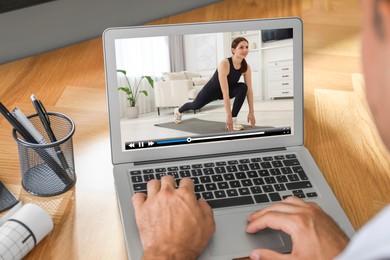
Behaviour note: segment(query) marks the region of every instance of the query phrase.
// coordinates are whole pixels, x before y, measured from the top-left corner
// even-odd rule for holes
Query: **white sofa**
[[[189,101],[193,100],[197,95],[204,85],[208,80],[207,78],[202,78],[199,73],[190,72],[186,71],[181,72],[163,73],[163,79],[155,83],[154,88],[155,100],[158,113],[160,116],[160,108],[167,107],[178,107]]]

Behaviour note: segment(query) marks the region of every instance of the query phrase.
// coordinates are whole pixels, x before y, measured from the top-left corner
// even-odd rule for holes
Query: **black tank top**
[[[240,71],[235,69],[232,61],[232,57],[229,57],[228,59],[230,67],[229,73],[228,73],[227,77],[228,85],[229,89],[233,88],[239,80],[242,74]],[[218,76],[218,70],[216,70],[212,77],[207,83],[204,87],[208,89],[214,89],[212,90],[217,91],[222,94],[222,93]]]

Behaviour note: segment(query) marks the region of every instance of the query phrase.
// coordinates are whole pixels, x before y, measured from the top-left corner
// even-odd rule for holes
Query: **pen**
[[[27,142],[33,143],[37,143],[33,137],[28,132],[19,122],[8,110],[0,101],[0,111],[1,113],[5,118],[20,134]]]
[[[54,134],[50,125],[50,120],[47,114],[47,112],[40,100],[36,99],[35,95],[33,94],[32,93],[31,98],[32,102],[37,113],[51,141],[52,142],[56,142],[57,140]],[[65,171],[69,173],[70,169],[65,157],[61,149],[57,144],[54,148],[56,151],[59,159]]]
[[[11,113],[20,123],[25,129],[26,131],[30,133],[33,138],[40,144],[48,144],[44,138],[40,133],[30,121],[18,107],[15,107]],[[52,156],[52,158],[55,160],[59,163],[61,163],[57,155],[52,149],[49,148],[45,150]]]

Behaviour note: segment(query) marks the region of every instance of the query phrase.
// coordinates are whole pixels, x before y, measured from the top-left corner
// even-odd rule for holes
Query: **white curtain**
[[[138,83],[141,77],[146,75],[152,77],[156,81],[162,77],[162,72],[170,72],[168,38],[163,36],[161,37],[154,37],[136,38],[117,40],[116,43],[116,55],[117,69],[125,70],[132,86],[135,87]],[[141,81],[140,89],[146,89],[148,94],[147,98],[144,94],[140,94],[137,103],[140,110],[140,114],[156,111],[155,104],[154,92],[146,79]],[[123,93],[119,93],[120,97],[121,116],[123,116],[123,112],[128,103],[126,97]],[[118,73],[118,85],[122,86],[126,86],[126,81],[122,73]]]
[[[174,36],[169,36],[168,40],[169,42],[170,62],[171,72],[177,72],[184,71],[185,69],[184,41],[184,37],[181,35],[172,35]]]

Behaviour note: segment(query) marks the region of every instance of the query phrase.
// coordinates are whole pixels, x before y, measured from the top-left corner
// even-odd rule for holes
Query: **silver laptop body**
[[[303,42],[302,21],[298,18],[252,20],[117,28],[107,29],[103,35],[106,81],[109,109],[109,119],[112,159],[115,183],[122,220],[125,239],[129,259],[136,260],[141,259],[143,251],[135,220],[131,197],[138,188],[133,182],[133,174],[152,169],[172,169],[176,167],[196,165],[208,165],[215,162],[250,162],[258,158],[263,162],[277,158],[291,158],[299,160],[301,169],[307,174],[305,181],[297,179],[296,183],[310,182],[309,188],[282,185],[289,188],[279,191],[280,198],[296,194],[319,204],[339,225],[350,237],[354,232],[353,228],[309,152],[304,146],[303,123]],[[169,40],[178,36],[182,39],[183,55],[182,70],[196,72],[205,79],[212,74],[220,60],[231,55],[229,44],[234,37],[242,36],[248,39],[251,50],[247,60],[252,69],[252,83],[259,115],[255,117],[260,127],[243,131],[227,132],[222,129],[217,133],[182,132],[159,124],[173,122],[173,107],[161,107],[161,115],[153,105],[153,94],[157,93],[147,85],[142,85],[148,93],[147,97],[142,94],[145,101],[151,103],[136,119],[125,119],[124,110],[126,99],[117,89],[123,82],[123,75],[116,70],[126,69],[128,77],[137,81],[142,74],[132,75],[132,71],[144,67],[143,63],[152,62],[149,64],[171,63],[156,57],[144,55],[140,58],[130,52],[139,47],[137,52],[142,54],[141,45],[148,49],[149,43],[163,42],[155,47],[150,47],[150,51],[164,47],[171,54],[176,51],[163,46],[166,42],[169,46]],[[250,213],[280,200],[265,191],[270,187],[277,191],[284,178],[270,175],[276,182],[266,179],[261,196],[248,195],[240,197],[260,199],[266,197],[270,202],[249,204],[236,207],[236,200],[229,200],[228,207],[215,207],[216,232],[199,259],[232,259],[249,256],[251,249],[264,247],[287,253],[291,250],[291,242],[288,236],[280,231],[264,230],[255,235],[245,234],[246,218]],[[214,102],[195,114],[185,112],[182,124],[186,125],[186,117],[212,121],[221,115],[221,103]],[[163,72],[175,72],[166,65],[166,71],[157,71],[153,76],[155,89],[164,79]],[[151,74],[147,65],[144,75]],[[224,124],[225,116],[221,116],[220,122]],[[246,117],[245,107],[240,113]],[[132,45],[134,39],[138,45]],[[207,123],[202,129],[207,129]]]

